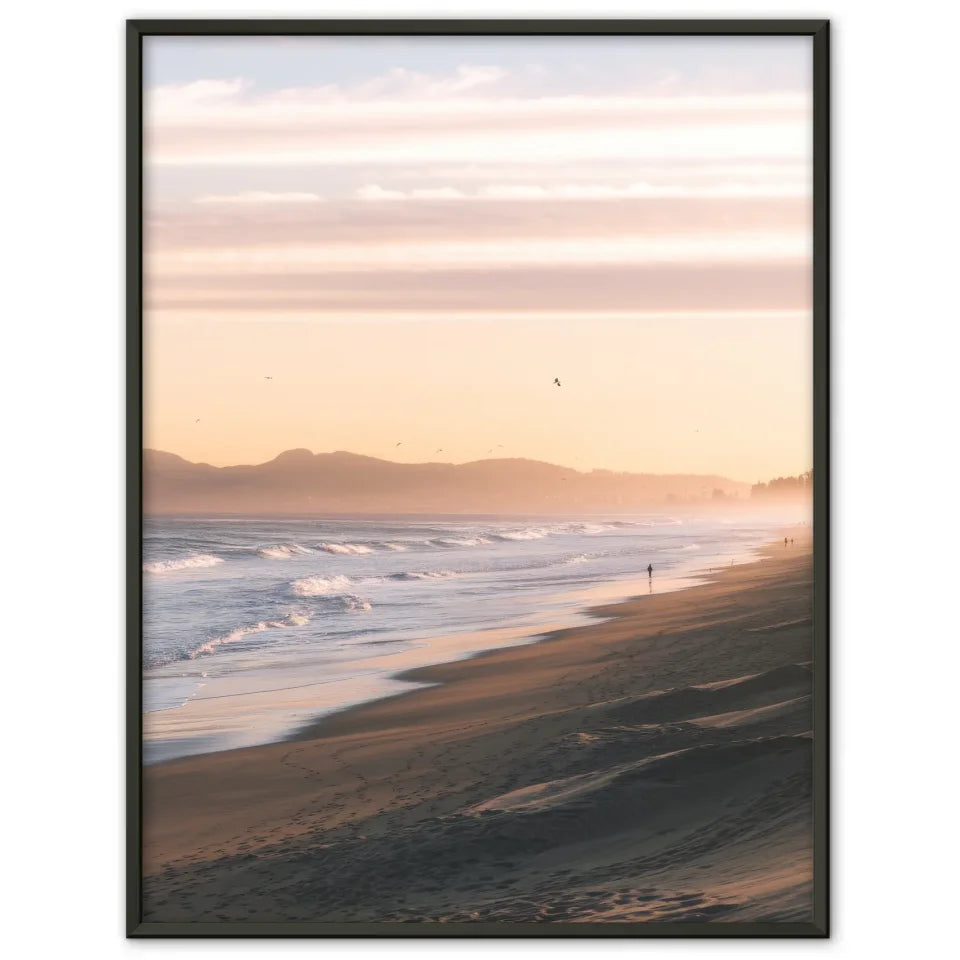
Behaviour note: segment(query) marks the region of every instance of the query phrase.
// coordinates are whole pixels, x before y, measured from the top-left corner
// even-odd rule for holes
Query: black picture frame
[[[126,778],[126,935],[131,938],[238,937],[482,937],[825,938],[830,936],[830,669],[829,665],[830,513],[830,21],[823,19],[485,19],[481,20],[219,19],[143,19],[126,21]],[[528,924],[496,922],[398,924],[383,922],[330,923],[144,922],[142,918],[142,693],[142,310],[142,47],[144,38],[156,36],[809,36],[813,47],[813,393],[814,456],[813,567],[814,579],[813,650],[813,922],[620,923],[616,922]]]

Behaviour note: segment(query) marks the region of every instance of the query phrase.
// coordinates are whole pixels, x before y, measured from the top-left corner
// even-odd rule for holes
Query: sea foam
[[[404,581],[411,581],[426,580],[443,579],[460,576],[457,572],[446,570],[427,570],[429,571],[411,572],[402,572],[389,575],[389,580]]]
[[[372,606],[370,602],[356,595],[348,594],[342,598],[343,604],[346,610],[353,612],[362,612],[371,610]]]
[[[352,585],[353,581],[343,575],[329,576],[316,575],[295,580],[291,585],[291,590],[295,595],[307,597],[322,596],[341,593],[348,587]]]
[[[301,613],[292,613],[279,620],[269,620],[261,621],[256,624],[238,628],[228,634],[210,639],[191,651],[188,655],[191,660],[203,656],[213,654],[221,646],[237,642],[247,636],[267,631],[306,625],[309,621],[309,617]]]
[[[506,541],[528,541],[542,539],[550,535],[550,530],[543,528],[523,528],[523,529],[508,531],[503,531],[494,535],[495,539]]]
[[[369,554],[373,552],[369,546],[361,544],[341,543],[320,543],[317,548],[332,554],[351,555]]]
[[[308,555],[314,552],[296,543],[282,543],[275,545],[262,547],[257,549],[256,553],[262,557],[272,559],[287,559],[293,556],[300,555]]]
[[[490,544],[491,540],[485,537],[479,536],[477,537],[444,537],[434,539],[428,542],[433,545],[452,548],[459,547],[472,547]]]
[[[210,554],[193,554],[182,558],[147,563],[143,565],[143,570],[148,573],[157,574],[190,569],[212,567],[223,562],[223,558]]]

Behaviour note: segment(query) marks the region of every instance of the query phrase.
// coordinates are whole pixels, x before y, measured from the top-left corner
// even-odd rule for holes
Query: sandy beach
[[[175,760],[144,768],[144,920],[189,922],[366,921],[521,922],[812,921],[812,561],[809,536],[794,533],[796,543],[767,548],[762,560],[718,571],[707,584],[596,609],[604,619],[553,634],[542,642],[414,671],[406,678],[433,685],[327,717],[291,741]]]

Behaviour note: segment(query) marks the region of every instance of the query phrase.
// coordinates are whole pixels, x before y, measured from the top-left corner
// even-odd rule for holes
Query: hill
[[[749,496],[749,485],[718,476],[617,473],[603,470],[581,472],[554,464],[519,458],[483,460],[458,465],[443,463],[398,463],[341,451],[315,454],[305,449],[287,450],[264,464],[219,467],[193,462],[163,451],[144,450],[144,512],[155,514],[184,513],[509,513],[630,512],[672,504]]]

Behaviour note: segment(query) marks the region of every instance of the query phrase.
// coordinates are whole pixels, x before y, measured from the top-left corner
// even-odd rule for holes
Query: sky
[[[144,40],[144,375],[145,445],[216,465],[264,462],[285,449],[344,450],[402,461],[470,461],[490,455],[531,457],[575,467],[662,473],[714,473],[749,481],[802,472],[812,463],[811,178],[811,42],[809,38],[152,38]]]

